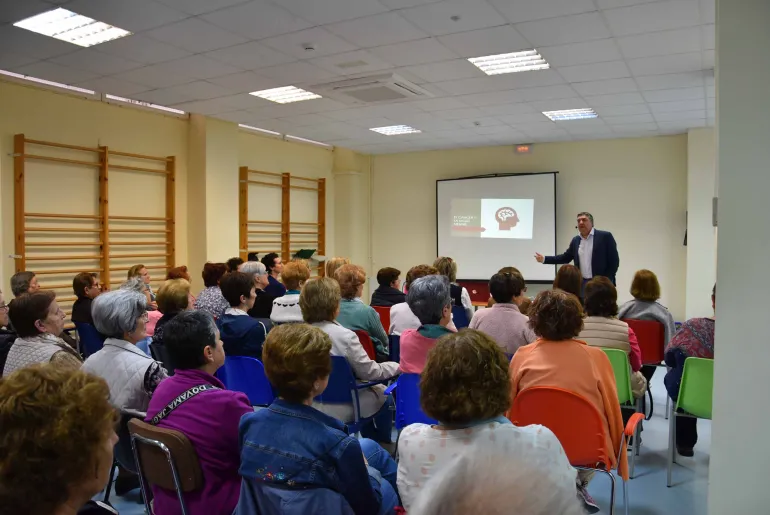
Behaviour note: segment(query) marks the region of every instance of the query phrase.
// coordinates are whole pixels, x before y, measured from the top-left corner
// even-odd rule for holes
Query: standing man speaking
[[[580,233],[572,239],[568,248],[563,254],[554,256],[544,256],[536,252],[535,258],[539,263],[550,264],[567,264],[574,260],[574,265],[580,269],[583,279],[583,284],[594,277],[599,276],[604,276],[608,278],[615,284],[617,271],[619,266],[619,258],[616,242],[611,232],[593,229],[593,216],[587,212],[582,212],[577,215],[577,227]]]

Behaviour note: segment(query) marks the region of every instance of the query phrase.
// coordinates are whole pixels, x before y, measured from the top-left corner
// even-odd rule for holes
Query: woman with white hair
[[[84,371],[104,378],[109,385],[110,393],[110,402],[121,411],[131,411],[145,415],[151,397],[158,384],[167,377],[166,370],[157,362],[137,348],[136,344],[146,338],[147,306],[146,297],[139,292],[127,289],[120,289],[99,295],[92,304],[92,313],[96,329],[107,338],[102,349],[88,357],[82,367]]]
[[[447,327],[451,321],[452,314],[451,305],[450,284],[446,277],[438,275],[429,275],[416,280],[411,285],[406,298],[406,303],[414,314],[419,319],[421,326],[417,329],[409,329],[402,331],[400,339],[400,366],[402,373],[422,373],[429,352],[439,337],[454,332]]]
[[[238,271],[253,276],[254,278],[256,297],[253,307],[248,311],[248,315],[254,318],[263,319],[269,319],[272,312],[274,296],[268,294],[265,290],[269,283],[269,275],[267,269],[264,264],[258,261],[248,261],[238,266]]]

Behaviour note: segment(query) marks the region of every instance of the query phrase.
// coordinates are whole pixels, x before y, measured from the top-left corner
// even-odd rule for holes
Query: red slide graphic
[[[455,231],[470,232],[485,232],[486,228],[482,227],[464,226],[453,226],[453,230]]]

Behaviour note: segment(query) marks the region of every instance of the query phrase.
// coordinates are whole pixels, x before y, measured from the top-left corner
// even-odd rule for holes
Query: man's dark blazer
[[[594,236],[592,258],[592,268],[593,276],[604,276],[608,278],[615,284],[616,282],[616,275],[619,265],[619,258],[616,241],[610,232],[594,229]],[[580,244],[581,236],[577,235],[572,239],[568,248],[563,254],[554,256],[547,256],[544,260],[544,264],[566,264],[574,261],[575,266],[580,267],[578,250]]]

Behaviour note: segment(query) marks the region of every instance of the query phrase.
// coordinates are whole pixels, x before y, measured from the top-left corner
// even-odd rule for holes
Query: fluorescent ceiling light
[[[549,69],[550,65],[545,60],[535,49],[523,51],[472,58],[467,59],[472,63],[488,75],[493,75],[517,72]]]
[[[69,85],[56,82],[16,73],[4,70],[0,70],[0,74],[19,79],[55,87],[86,94],[94,95],[96,91]]]
[[[187,113],[185,111],[169,107],[153,104],[148,102],[131,99],[117,96],[109,94],[105,94],[105,98],[121,102],[140,106],[159,110],[172,113],[181,115],[185,115]]]
[[[17,22],[14,26],[84,47],[88,47],[127,36],[133,33],[73,12],[62,8],[57,8]]]
[[[239,124],[239,127],[252,131],[269,134],[275,136],[281,136],[281,133],[269,130],[243,124]]]
[[[285,87],[276,88],[265,90],[252,92],[248,94],[281,104],[323,98],[319,95],[293,86],[287,86]]]
[[[407,125],[393,125],[395,126],[390,126],[374,128],[370,128],[370,130],[381,134],[390,136],[393,135],[399,135],[415,133],[421,133],[422,131]]]
[[[331,145],[313,140],[305,138],[290,135],[286,134],[284,138],[288,141],[295,141],[307,143],[316,145],[328,148],[333,148],[333,145]]]
[[[583,108],[579,109],[550,111],[543,112],[543,114],[553,121],[558,121],[577,120],[597,118],[599,116],[590,108]]]

